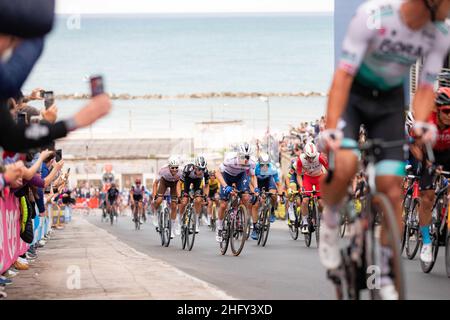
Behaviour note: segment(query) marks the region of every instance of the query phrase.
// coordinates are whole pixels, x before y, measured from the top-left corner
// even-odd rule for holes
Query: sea
[[[132,15],[88,15],[58,16],[51,34],[47,37],[44,51],[24,87],[25,94],[38,87],[53,91],[57,95],[72,95],[89,94],[88,76],[98,74],[103,75],[106,91],[112,94],[125,94],[136,99],[113,99],[113,110],[109,115],[92,126],[81,131],[94,137],[102,135],[148,135],[156,137],[175,136],[192,136],[198,128],[199,123],[209,122],[238,121],[250,134],[261,135],[269,128],[271,133],[284,133],[301,122],[312,121],[323,115],[334,66],[333,17],[331,13],[316,14],[186,14]],[[57,100],[60,118],[69,117],[88,101],[70,98]],[[214,98],[201,98],[205,95],[224,93],[229,93],[226,97]],[[313,92],[315,96],[299,97],[293,94],[301,92],[306,94]],[[142,98],[147,95],[161,95],[164,99]],[[257,93],[252,97],[243,97],[237,93]],[[30,103],[39,108],[43,107],[42,100]],[[268,95],[268,100],[262,99],[256,95]]]

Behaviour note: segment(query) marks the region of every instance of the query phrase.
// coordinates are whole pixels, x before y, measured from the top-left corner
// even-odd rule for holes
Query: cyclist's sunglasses
[[[449,115],[450,113],[450,108],[439,108],[439,111],[447,115]]]
[[[244,156],[239,157],[243,160],[249,160],[250,158],[251,157],[247,155],[245,156]]]
[[[171,171],[172,170],[178,170],[179,167],[177,166],[175,167],[169,167]]]
[[[205,171],[205,168],[201,168],[197,167],[195,169],[198,171]]]

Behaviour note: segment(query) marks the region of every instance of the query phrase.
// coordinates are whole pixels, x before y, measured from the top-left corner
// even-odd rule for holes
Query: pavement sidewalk
[[[21,271],[19,275],[13,279],[13,284],[6,289],[9,299],[169,299],[173,300],[224,299],[234,299],[223,291],[164,262],[139,252],[122,242],[106,231],[91,224],[81,216],[74,215],[71,223],[63,230],[55,230],[45,247],[38,250],[38,258],[30,264],[30,269],[26,271]]]

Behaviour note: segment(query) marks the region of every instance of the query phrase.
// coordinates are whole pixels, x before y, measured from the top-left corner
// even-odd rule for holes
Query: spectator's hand
[[[60,160],[59,162],[55,162],[54,166],[55,170],[60,171],[61,171],[62,168],[64,164],[64,160]]]
[[[40,88],[35,88],[37,89],[34,89],[29,97],[30,100],[43,100],[44,98],[40,96],[40,92],[44,89]]]
[[[53,154],[53,151],[51,151],[47,149],[47,150],[42,151],[39,156],[42,161],[43,161]]]
[[[86,106],[77,113],[74,118],[76,123],[77,127],[80,128],[88,126],[109,113],[111,108],[111,102],[107,94],[102,94],[92,98],[88,105]]]
[[[42,110],[41,112],[42,118],[51,123],[55,123],[57,118],[58,110],[58,109],[54,103],[52,106],[47,109]]]

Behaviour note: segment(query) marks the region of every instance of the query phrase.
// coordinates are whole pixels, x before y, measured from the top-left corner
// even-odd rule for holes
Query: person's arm
[[[45,187],[48,187],[52,182],[55,178],[57,174],[61,169],[64,163],[63,160],[59,161],[60,162],[55,163],[50,173],[45,177],[44,181]]]
[[[6,99],[15,96],[20,90],[27,78],[36,62],[42,53],[44,45],[44,40],[42,37],[32,39],[24,40],[18,45],[9,61],[0,64],[0,98]]]
[[[17,125],[12,118],[10,113],[4,101],[0,103],[0,146],[9,151],[22,152],[32,148],[44,146],[49,144],[55,140],[66,136],[68,132],[88,126],[109,113],[111,106],[110,98],[105,94],[101,94],[92,98],[89,103],[72,117],[66,120],[57,122],[53,124],[48,124],[44,123],[36,124],[26,127],[22,125]]]
[[[27,168],[24,170],[23,177],[25,180],[31,180],[33,177],[41,167],[42,166],[42,162],[49,157],[52,153],[52,151],[46,150],[40,153],[39,157],[35,163],[29,168]]]
[[[257,187],[258,186],[257,182],[257,178],[256,175],[252,174],[254,175],[251,175],[251,184],[250,186],[251,192],[255,192],[254,191]]]
[[[152,191],[153,197],[156,197],[157,193],[157,189],[159,181],[159,179],[155,179],[152,186]]]
[[[219,170],[217,170],[216,173],[216,177],[223,188],[227,187],[227,184],[224,179],[221,171]]]

